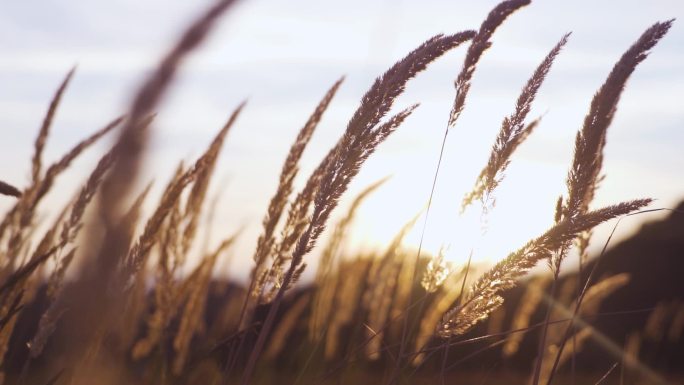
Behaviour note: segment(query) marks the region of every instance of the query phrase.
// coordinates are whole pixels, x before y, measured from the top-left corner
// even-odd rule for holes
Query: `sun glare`
[[[403,226],[415,216],[421,215],[403,242],[404,248],[417,250],[422,242],[421,255],[426,256],[435,255],[443,249],[446,260],[456,265],[465,264],[472,250],[472,262],[484,265],[491,265],[525,244],[529,240],[541,234],[552,225],[556,200],[562,191],[567,169],[564,165],[516,157],[502,182],[486,206],[478,201],[462,212],[460,207],[464,194],[472,188],[475,178],[483,166],[467,159],[481,159],[483,155],[476,152],[488,150],[463,144],[444,158],[426,224],[426,209],[436,165],[434,154],[438,149],[405,149],[409,154],[402,154],[383,160],[384,170],[375,169],[369,164],[371,171],[361,177],[358,186],[365,186],[382,177],[388,164],[394,165],[392,177],[362,205],[350,239],[349,249],[359,248],[381,252]]]

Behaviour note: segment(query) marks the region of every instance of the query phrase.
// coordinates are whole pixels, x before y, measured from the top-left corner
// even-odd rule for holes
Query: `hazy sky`
[[[243,0],[224,18],[210,40],[186,64],[159,112],[144,177],[163,185],[180,159],[192,160],[200,154],[237,104],[248,97],[248,104],[226,143],[212,190],[223,188],[212,234],[214,242],[246,225],[232,264],[233,272],[243,272],[248,265],[268,199],[273,194],[282,162],[296,133],[330,85],[343,74],[347,78],[306,151],[298,187],[343,131],[347,121],[376,76],[432,35],[476,28],[497,1],[383,1]],[[512,16],[495,34],[493,47],[485,54],[476,72],[465,112],[449,138],[426,238],[427,251],[433,252],[447,244],[451,260],[463,261],[472,246],[481,260],[499,259],[551,225],[555,201],[562,192],[575,138],[592,96],[622,53],[651,23],[683,16],[684,1],[538,1]],[[78,140],[124,111],[136,86],[192,18],[201,11],[208,1],[128,0],[101,2],[81,0],[26,0],[0,3],[0,79],[1,179],[22,186],[29,180],[31,145],[51,96],[69,67],[79,64],[56,119],[45,157],[52,161]],[[678,22],[631,78],[608,136],[605,160],[606,179],[598,193],[596,206],[647,196],[659,199],[653,207],[674,207],[684,195],[682,146],[684,142],[684,27]],[[347,199],[377,179],[393,174],[393,178],[365,203],[349,248],[376,247],[386,243],[427,201],[445,123],[454,97],[453,80],[460,69],[465,47],[445,55],[411,83],[396,105],[397,109],[418,101],[422,105],[371,158],[351,186]],[[511,113],[520,88],[553,45],[568,31],[574,32],[542,87],[531,116],[545,114],[541,125],[515,156],[497,196],[497,207],[488,217],[488,233],[481,240],[478,208],[458,217],[459,202],[484,164],[503,117]],[[57,207],[79,186],[105,146],[92,150],[61,178],[44,211]],[[657,217],[651,214],[626,220],[617,233],[624,238],[642,221]],[[595,246],[604,241],[606,228],[595,237]],[[416,230],[407,243],[416,244],[419,234]],[[348,199],[343,201],[336,214],[344,213]],[[1,200],[0,208],[8,207],[8,199]]]

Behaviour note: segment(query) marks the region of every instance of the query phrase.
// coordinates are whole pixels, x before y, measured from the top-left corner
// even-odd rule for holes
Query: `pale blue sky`
[[[226,143],[214,187],[225,185],[216,219],[214,241],[246,224],[233,265],[234,272],[246,270],[265,207],[275,188],[280,167],[294,136],[327,88],[341,75],[347,76],[305,155],[301,181],[338,137],[372,80],[406,53],[432,35],[476,28],[497,1],[312,1],[243,0],[226,16],[208,42],[187,62],[159,113],[145,176],[164,184],[179,159],[195,159],[240,100],[249,98],[248,105]],[[562,192],[574,140],[592,96],[624,50],[653,22],[684,16],[682,1],[537,1],[511,17],[495,34],[493,47],[481,60],[464,115],[450,136],[426,241],[430,252],[451,243],[451,258],[462,261],[464,251],[475,244],[482,259],[497,259],[549,226],[556,197]],[[189,21],[208,1],[119,0],[106,2],[26,0],[0,3],[0,81],[1,179],[21,186],[28,180],[32,142],[52,93],[69,67],[78,62],[78,70],[59,111],[45,156],[52,160],[79,139],[123,111],[135,86]],[[678,22],[631,78],[608,136],[605,163],[607,177],[597,197],[597,205],[646,196],[659,199],[655,206],[673,207],[684,195],[684,154],[684,108],[684,27]],[[396,107],[422,102],[415,114],[374,154],[351,187],[347,199],[371,182],[391,173],[395,176],[371,199],[362,212],[350,247],[375,247],[389,239],[426,201],[443,130],[453,98],[453,83],[465,51],[462,47],[444,56],[410,84]],[[517,154],[498,195],[486,240],[472,241],[479,231],[475,212],[456,221],[459,201],[483,165],[503,117],[510,113],[519,90],[547,51],[568,31],[574,32],[540,92],[532,115],[546,113],[541,126]],[[88,153],[61,179],[45,210],[60,204],[79,185],[104,146]],[[624,236],[645,217],[629,219],[618,233]],[[598,234],[596,244],[605,239],[605,231]],[[344,212],[346,199],[336,214]]]

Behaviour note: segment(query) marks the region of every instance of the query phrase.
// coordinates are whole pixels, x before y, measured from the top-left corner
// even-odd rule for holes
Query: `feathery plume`
[[[381,124],[382,118],[388,113],[397,97],[404,91],[406,83],[440,56],[473,37],[475,33],[471,30],[451,35],[437,35],[428,40],[394,65],[380,77],[376,79],[369,91],[363,96],[361,104],[349,122],[345,133],[312,174],[304,188],[291,208],[288,223],[296,224],[294,228],[284,234],[278,249],[278,258],[285,259],[274,262],[276,274],[269,274],[278,278],[278,266],[282,266],[289,260],[292,266],[300,266],[301,258],[311,250],[325,227],[325,222],[336,205],[339,198],[346,189],[349,182],[357,173],[361,165],[382,141],[394,131],[417,106],[412,106],[400,112]],[[277,286],[283,286],[281,281]]]
[[[120,117],[115,119],[99,130],[95,132],[77,144],[58,161],[53,164],[47,169],[44,177],[39,185],[37,192],[32,205],[34,208],[42,197],[49,191],[57,176],[67,169],[74,160],[84,151],[95,143],[102,137],[120,124],[124,119],[124,117]]]
[[[533,267],[538,261],[548,258],[555,251],[567,245],[575,239],[577,235],[615,217],[628,214],[649,204],[651,199],[643,199],[618,204],[599,209],[574,218],[567,218],[555,225],[541,236],[528,242],[527,244],[498,263],[476,281],[473,285],[463,304],[448,311],[438,326],[437,334],[443,338],[464,334],[473,326],[502,304],[503,300],[499,293],[515,286],[517,280]]]
[[[470,83],[477,64],[482,55],[492,44],[490,40],[494,32],[503,22],[506,18],[519,9],[529,4],[531,0],[509,0],[502,2],[491,11],[472,40],[467,52],[461,71],[455,81],[456,94],[452,109],[449,118],[447,128],[454,126],[465,106],[466,97],[470,88]]]
[[[673,20],[656,23],[646,30],[634,44],[623,54],[593,98],[581,129],[576,136],[573,162],[567,178],[568,195],[562,208],[559,212],[563,218],[581,215],[587,211],[602,178],[600,174],[603,162],[603,152],[606,142],[606,133],[617,110],[618,103],[627,81],[635,69],[637,65],[647,58],[650,51],[670,29]],[[568,250],[562,250],[548,261],[554,273],[557,274]],[[583,254],[587,247],[589,234],[585,234],[580,243]]]
[[[444,282],[450,272],[450,268],[444,260],[444,251],[441,247],[436,258],[431,258],[428,263],[421,283],[422,287],[429,293],[434,293]]]
[[[171,212],[176,202],[180,197],[184,189],[200,175],[206,172],[213,167],[218,151],[223,143],[223,139],[228,129],[232,126],[243,107],[244,107],[244,102],[235,109],[224,128],[220,131],[216,138],[201,157],[196,161],[192,168],[187,171],[176,180],[168,186],[162,197],[160,202],[155,211],[146,224],[144,230],[133,247],[131,248],[125,261],[125,271],[131,276],[135,274],[145,261],[152,247],[159,239],[159,232],[165,219]],[[184,238],[183,242],[189,241]]]
[[[139,90],[133,100],[128,113],[128,118],[121,130],[120,136],[114,147],[114,155],[116,160],[111,171],[103,185],[102,194],[103,201],[107,202],[107,206],[103,214],[106,222],[112,225],[113,219],[117,216],[121,202],[133,184],[146,143],[149,132],[142,123],[153,111],[164,95],[175,76],[183,60],[204,41],[219,18],[235,1],[231,0],[222,0],[217,2],[212,6],[185,31],[173,48],[169,51]]]
[[[32,184],[37,185],[41,178],[42,166],[42,158],[43,150],[45,146],[53,120],[63,94],[72,78],[76,68],[74,66],[67,74],[55,93],[51,101],[47,112],[40,129],[34,145],[34,152],[32,160]]]
[[[620,97],[628,79],[638,64],[645,60],[651,50],[668,31],[672,24],[673,20],[656,23],[645,31],[637,41],[626,51],[615,65],[604,83],[594,96],[582,128],[576,136],[575,149],[575,154],[567,182],[568,188],[568,195],[563,212],[563,217],[570,217],[582,214],[587,211],[596,189],[602,164],[607,130],[615,114]]]
[[[184,214],[187,220],[181,241],[181,254],[187,254],[190,249],[191,243],[194,238],[196,231],[198,222],[211,178],[220,152],[226,136],[247,102],[242,102],[233,112],[226,123],[216,136],[202,157],[200,161],[203,165],[197,172],[193,185],[187,200]]]
[[[139,267],[143,258],[128,260],[130,239],[130,232],[119,225],[123,206],[138,176],[140,163],[147,144],[149,133],[146,122],[168,89],[182,62],[208,35],[220,16],[233,4],[235,0],[223,0],[215,3],[186,29],[177,42],[150,74],[133,99],[128,111],[126,121],[121,128],[119,137],[109,154],[112,159],[108,161],[110,170],[103,179],[100,194],[100,223],[104,225],[105,232],[101,241],[92,244],[90,252],[96,257],[89,259],[77,284],[86,290],[74,290],[72,302],[86,313],[76,316],[69,313],[68,322],[63,322],[65,333],[72,339],[70,345],[61,348],[60,356],[64,356],[67,367],[84,358],[90,361],[78,365],[80,369],[73,381],[78,383],[84,381],[88,373],[101,358],[97,352],[107,332],[125,302],[116,293],[123,289],[126,267]],[[144,247],[138,247],[139,251],[146,251]],[[136,258],[145,253],[136,253]]]
[[[253,258],[255,264],[251,274],[250,284],[241,315],[241,328],[246,326],[250,319],[255,306],[254,299],[261,301],[268,278],[273,277],[281,271],[285,260],[278,258],[285,253],[281,251],[275,253],[274,269],[268,269],[265,265],[270,257],[274,255],[276,243],[275,232],[293,189],[294,180],[299,171],[299,162],[307,146],[330,103],[344,80],[343,76],[333,84],[323,97],[300,131],[291,147],[283,164],[277,189],[270,202],[265,216],[262,221],[263,230],[258,239]],[[299,215],[290,215],[284,229],[292,229],[303,225],[300,223],[294,223],[290,221],[301,216]],[[291,235],[287,241],[283,241],[281,244],[288,243],[280,247],[289,249],[294,242],[295,236]],[[301,204],[294,203],[290,208],[291,212],[295,211],[300,212]],[[309,200],[300,194],[296,203]]]
[[[539,119],[534,120],[528,125],[524,124],[526,118],[538,91],[546,77],[555,59],[567,41],[570,34],[566,34],[547,55],[526,84],[517,100],[514,113],[504,119],[501,128],[491,152],[489,160],[477,179],[473,190],[464,197],[461,208],[462,211],[476,200],[490,198],[492,193],[503,179],[505,170],[510,162],[510,158],[519,145],[526,139],[538,123]]]

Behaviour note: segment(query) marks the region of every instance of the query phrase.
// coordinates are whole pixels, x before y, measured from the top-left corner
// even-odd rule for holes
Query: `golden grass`
[[[594,331],[578,319],[598,315],[600,302],[630,281],[623,273],[593,283],[594,278],[560,281],[561,264],[574,244],[585,258],[592,229],[599,224],[644,209],[652,200],[638,199],[597,209],[590,207],[600,180],[607,132],[628,78],[670,28],[673,21],[654,24],[624,53],[594,97],[575,143],[575,154],[567,179],[567,194],[557,201],[555,224],[478,276],[472,266],[447,266],[441,253],[432,259],[405,249],[402,242],[419,217],[411,218],[382,253],[355,255],[343,246],[360,204],[385,181],[368,186],[349,206],[347,215],[337,222],[322,252],[315,280],[293,302],[291,294],[340,201],[368,158],[419,107],[416,103],[391,114],[395,103],[408,82],[445,53],[470,41],[462,67],[455,77],[456,92],[444,138],[462,113],[478,62],[491,44],[492,34],[512,13],[530,3],[523,0],[504,1],[492,10],[478,30],[431,37],[373,81],[337,142],[297,191],[295,181],[303,153],[344,79],[330,87],[298,133],[283,164],[277,188],[268,205],[252,258],[254,264],[245,287],[220,286],[213,273],[239,235],[230,235],[209,253],[196,246],[207,211],[207,194],[225,142],[245,103],[238,105],[203,154],[189,166],[181,162],[148,216],[143,207],[150,198],[152,183],[135,193],[137,176],[158,105],[185,59],[204,39],[233,1],[218,1],[188,28],[136,93],[126,116],[117,118],[80,142],[44,171],[42,155],[50,135],[50,127],[74,70],[70,71],[55,92],[35,141],[29,186],[21,189],[0,180],[0,194],[17,198],[0,223],[0,359],[5,380],[21,383],[100,383],[181,384],[199,378],[209,383],[265,383],[283,362],[296,366],[298,382],[321,383],[338,376],[341,383],[353,365],[378,374],[386,384],[409,380],[413,372],[434,364],[434,356],[442,353],[441,374],[446,372],[448,348],[501,336],[505,359],[517,355],[525,332],[540,329],[538,359],[530,358],[532,384],[551,383],[560,366],[575,356]],[[523,88],[511,116],[505,117],[488,161],[463,202],[463,208],[479,200],[488,209],[515,151],[541,121],[527,118],[536,95],[569,35],[565,35],[550,51]],[[118,140],[100,159],[75,197],[60,210],[53,225],[40,237],[35,234],[42,201],[74,160],[106,134],[117,130]],[[644,333],[644,339],[680,340],[684,314],[680,302],[655,309]],[[503,308],[505,293],[520,284],[530,270],[547,261],[552,274],[531,280],[518,308]],[[622,364],[637,368],[641,335],[629,337]],[[28,337],[16,323],[39,299],[43,304]],[[544,301],[549,286],[550,302],[566,306],[563,311],[547,309],[545,322],[533,324],[533,313]],[[9,360],[21,355],[12,339],[22,339],[26,357],[17,370]],[[478,337],[463,337],[488,318],[490,332]],[[192,258],[201,261],[188,275],[179,274]],[[96,195],[99,199],[90,219],[84,219]],[[81,259],[80,270],[75,272],[74,259]]]

